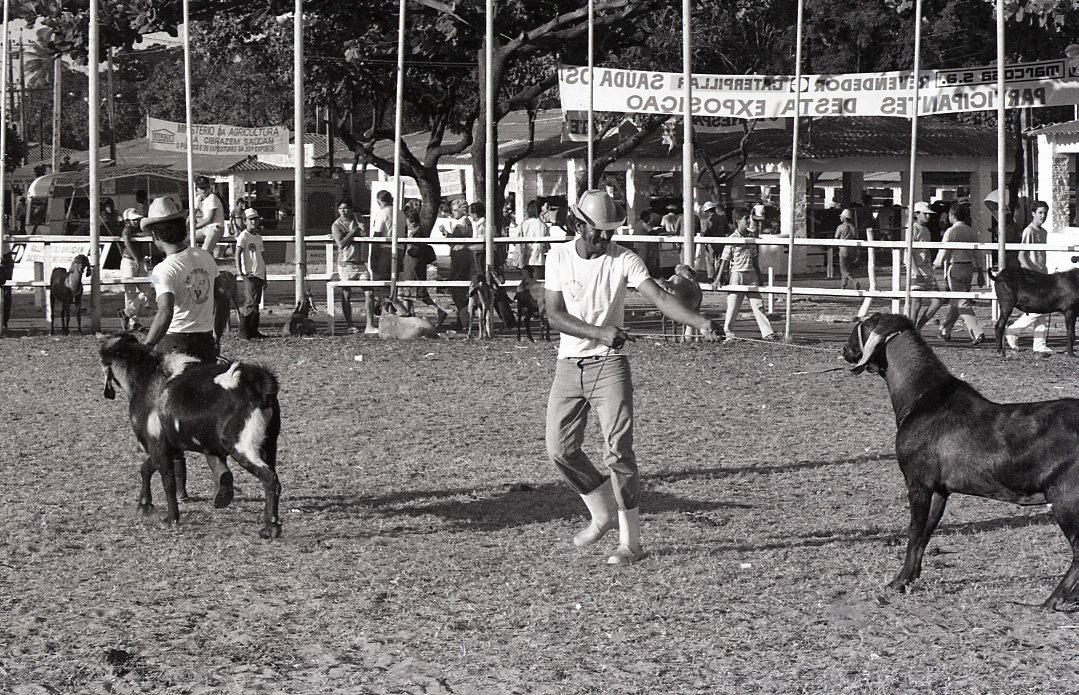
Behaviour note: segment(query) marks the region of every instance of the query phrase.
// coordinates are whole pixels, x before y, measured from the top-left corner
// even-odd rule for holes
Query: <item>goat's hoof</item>
[[[259,534],[262,539],[269,540],[279,538],[283,532],[280,524],[275,522],[266,524],[260,531]]]
[[[896,578],[887,585],[888,588],[899,593],[908,593],[910,586],[910,582],[904,579]]]
[[[140,502],[137,506],[138,512],[145,516],[149,516],[153,514],[155,510],[154,504],[148,502],[144,503]]]
[[[213,506],[218,509],[228,507],[233,500],[234,496],[233,476],[230,471],[226,471],[221,474],[217,487],[213,501]]]
[[[1042,607],[1051,610],[1059,612],[1074,612],[1079,610],[1079,604],[1062,598],[1051,598],[1041,605]]]

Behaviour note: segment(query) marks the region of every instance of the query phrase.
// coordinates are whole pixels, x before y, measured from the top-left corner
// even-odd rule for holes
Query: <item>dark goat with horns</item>
[[[887,383],[897,422],[896,455],[907,485],[911,519],[904,566],[889,586],[900,591],[919,577],[925,548],[943,513],[949,494],[959,493],[1019,504],[1052,504],[1052,511],[1073,550],[1070,568],[1043,605],[1054,610],[1069,610],[1079,603],[1079,399],[1068,399],[1027,403],[999,404],[988,400],[966,382],[952,375],[919,335],[910,321],[903,316],[874,314],[855,327],[842,353],[854,372],[879,373]]]
[[[147,455],[141,470],[142,483],[138,508],[144,515],[153,512],[150,482],[154,470],[160,473],[168,507],[168,519],[175,524],[180,520],[173,463],[183,451],[192,451],[223,459],[230,456],[262,482],[265,494],[264,523],[259,535],[267,539],[281,536],[278,509],[281,486],[276,472],[277,444],[280,428],[277,379],[267,368],[243,363],[200,364],[197,359],[183,354],[157,355],[128,333],[103,339],[100,348],[102,367],[105,374],[105,398],[114,398],[116,390],[123,391],[129,402],[129,419],[140,446]]]

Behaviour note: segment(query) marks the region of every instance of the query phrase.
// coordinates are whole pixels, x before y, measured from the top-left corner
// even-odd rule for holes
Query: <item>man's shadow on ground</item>
[[[289,496],[286,505],[303,513],[338,515],[343,517],[364,516],[400,517],[402,521],[432,516],[442,520],[439,530],[498,530],[560,520],[579,520],[584,513],[583,505],[565,482],[552,480],[541,484],[519,483],[485,486],[402,491],[380,496],[362,497],[341,495]],[[801,470],[854,464],[885,459],[877,454],[831,460],[795,462],[770,466],[720,467],[702,467],[642,476],[642,511],[647,514],[681,513],[696,514],[718,510],[749,510],[754,506],[740,499],[703,499],[684,496],[653,488],[681,480],[706,480],[746,474],[767,475]],[[389,533],[422,532],[404,523]]]

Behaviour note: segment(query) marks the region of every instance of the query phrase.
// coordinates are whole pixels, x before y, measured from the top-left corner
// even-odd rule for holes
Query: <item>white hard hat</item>
[[[621,226],[625,218],[615,202],[607,193],[601,190],[593,189],[584,192],[580,198],[578,204],[571,206],[571,211],[576,218],[597,229],[604,230],[613,230]]]

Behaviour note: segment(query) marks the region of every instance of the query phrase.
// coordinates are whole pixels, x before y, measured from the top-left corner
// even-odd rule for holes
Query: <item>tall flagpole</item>
[[[913,320],[917,319],[911,312],[912,303],[911,288],[914,258],[913,254],[914,208],[920,198],[920,191],[916,191],[917,176],[916,178],[918,126],[920,106],[920,63],[922,10],[922,0],[915,0],[914,54],[913,71],[913,87],[914,103],[911,122],[910,155],[910,175],[908,205],[907,241],[906,256],[907,262],[905,304],[907,317]]]
[[[305,165],[304,74],[303,15],[302,0],[294,0],[294,135],[294,222],[295,300],[298,304],[303,300],[305,293],[306,270],[305,223],[305,192],[304,187]]]
[[[485,56],[485,148],[486,152],[485,163],[485,205],[486,209],[485,242],[486,266],[489,273],[494,271],[494,224],[496,217],[494,208],[495,202],[495,177],[497,153],[494,131],[494,112],[495,108],[493,70],[494,30],[494,0],[485,0],[485,42],[484,46]]]
[[[587,135],[588,139],[587,148],[587,190],[594,189],[593,171],[594,161],[594,140],[595,136],[594,129],[594,0],[588,0],[587,40],[588,46],[588,116]],[[571,204],[577,201],[570,201]]]
[[[4,215],[8,196],[6,186],[7,118],[7,110],[3,102],[0,102],[0,234],[7,235],[15,228],[15,224],[9,225],[4,224]],[[3,0],[3,24],[2,33],[3,51],[0,57],[0,99],[4,99],[9,85],[7,81],[9,55],[7,49],[9,38],[9,18],[10,0]],[[3,293],[0,293],[0,317],[3,313]],[[3,335],[2,321],[0,321],[0,335]],[[0,248],[4,244],[0,242]]]
[[[91,328],[96,332],[101,330],[100,283],[100,202],[99,161],[100,157],[99,130],[99,73],[98,0],[89,0],[88,70],[89,128],[89,202],[91,246],[90,251],[91,281]]]
[[[998,199],[997,203],[998,243],[998,270],[1004,270],[1006,262],[1005,244],[1006,240],[1006,226],[1005,213],[1006,209],[1005,162],[1006,151],[1005,138],[1005,122],[1006,118],[1005,105],[1006,98],[1005,65],[1004,0],[996,0],[996,22],[997,26],[996,39],[997,83],[997,177]]]
[[[683,135],[682,158],[683,181],[682,190],[683,203],[682,207],[683,217],[683,264],[693,266],[694,250],[693,198],[694,194],[693,169],[692,113],[692,59],[691,55],[692,43],[692,23],[691,0],[682,0],[683,48]]]
[[[187,175],[189,243],[193,248],[196,244],[195,213],[194,170],[193,166],[192,107],[192,75],[190,33],[189,0],[183,0],[182,7],[184,30],[183,46],[184,60],[185,117],[186,121],[186,157]]]
[[[792,155],[790,176],[791,198],[789,216],[792,221],[788,243],[787,276],[785,318],[785,339],[789,342],[792,338],[792,325],[793,273],[794,267],[795,245],[794,241],[796,233],[794,226],[795,214],[797,207],[797,180],[798,172],[797,167],[799,143],[799,118],[802,89],[801,75],[802,63],[803,0],[798,0],[797,9],[795,87],[795,102],[792,144]]]
[[[390,296],[396,299],[398,275],[397,268],[399,229],[399,223],[403,218],[403,208],[401,177],[401,150],[403,107],[403,94],[406,0],[399,0],[398,47],[394,141],[394,171],[393,176],[394,196],[392,209],[393,221],[391,229],[391,281]],[[488,213],[488,225],[492,217]]]

